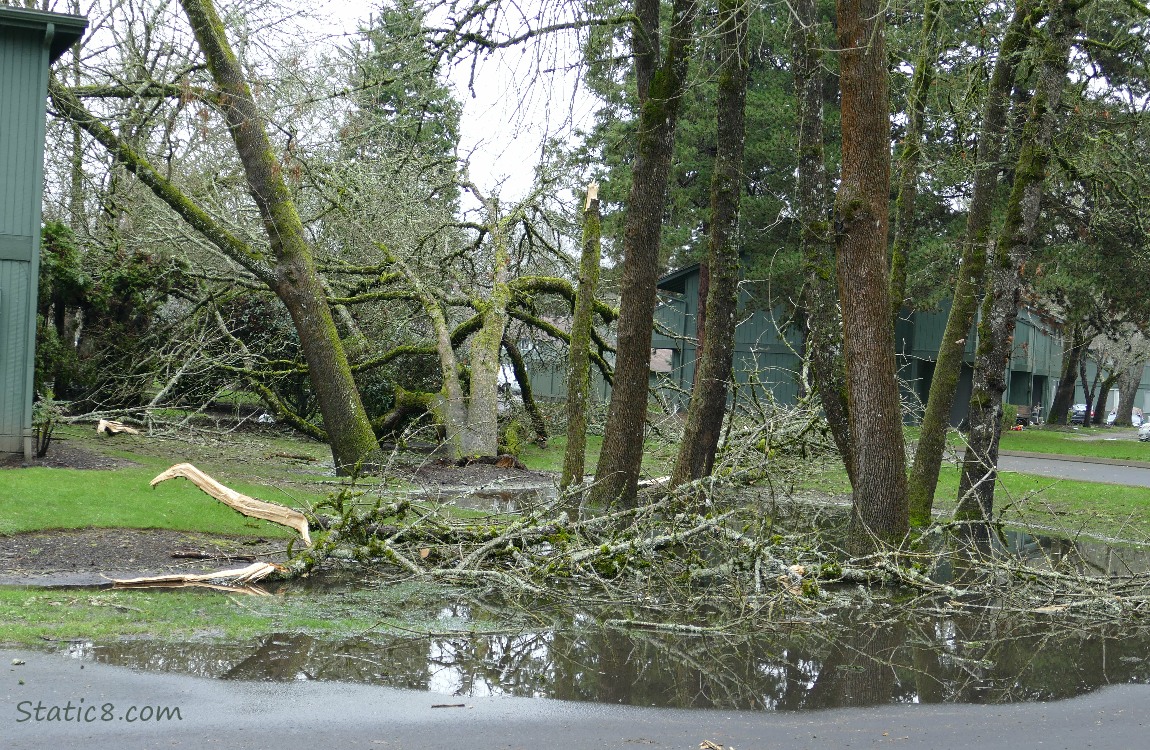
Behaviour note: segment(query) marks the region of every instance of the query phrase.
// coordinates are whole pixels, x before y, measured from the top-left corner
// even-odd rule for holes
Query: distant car
[[[1073,404],[1070,410],[1069,417],[1069,422],[1072,424],[1084,424],[1086,420],[1086,415],[1087,409],[1085,404]]]
[[[1144,421],[1138,432],[1138,439],[1143,442],[1150,442],[1150,421]]]
[[[1132,427],[1140,427],[1144,421],[1144,416],[1140,408],[1135,407],[1132,412],[1131,417]],[[1110,412],[1107,418],[1107,424],[1112,425],[1116,422],[1117,416],[1117,410]]]

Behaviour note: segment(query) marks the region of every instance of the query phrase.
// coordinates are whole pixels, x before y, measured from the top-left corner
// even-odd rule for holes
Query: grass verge
[[[1001,450],[1011,450],[1087,457],[1150,462],[1150,443],[1139,442],[1129,430],[1118,430],[1111,428],[1068,429],[1062,428],[1045,428],[1019,431],[1007,431],[1002,434],[1000,446]]]
[[[204,638],[238,640],[282,631],[331,638],[340,638],[398,630],[443,630],[449,625],[440,616],[444,601],[456,596],[448,588],[407,585],[385,587],[368,586],[323,590],[286,586],[274,596],[228,595],[213,591],[182,589],[149,591],[15,588],[0,588],[0,643],[27,644],[75,640],[110,641],[124,638],[157,636],[171,641]]]

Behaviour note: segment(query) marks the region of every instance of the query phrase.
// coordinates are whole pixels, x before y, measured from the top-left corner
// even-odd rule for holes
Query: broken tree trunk
[[[160,483],[176,477],[186,478],[207,494],[246,516],[262,519],[294,529],[299,533],[307,547],[312,545],[307,518],[297,510],[255,499],[237,492],[223,485],[190,463],[182,463],[171,467],[153,479],[150,484],[153,488]]]
[[[230,569],[202,574],[176,574],[125,579],[112,579],[114,588],[135,588],[201,586],[231,591],[235,586],[247,586],[262,580],[272,574],[286,570],[281,566],[266,562],[257,562],[243,568]],[[267,594],[261,590],[255,589],[248,593]]]
[[[112,435],[121,433],[139,435],[139,431],[120,422],[112,420],[108,420],[100,419],[96,428],[97,433]]]

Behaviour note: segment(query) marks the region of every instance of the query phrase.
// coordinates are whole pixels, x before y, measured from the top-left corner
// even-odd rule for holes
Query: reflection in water
[[[73,644],[75,657],[147,670],[179,672],[224,679],[284,681],[303,680],[352,681],[471,697],[506,695],[656,706],[793,710],[914,702],[997,703],[1068,698],[1109,684],[1150,681],[1150,623],[1117,619],[1087,626],[1041,611],[1021,612],[991,595],[951,603],[928,614],[899,607],[902,592],[877,590],[874,603],[832,611],[828,619],[804,624],[764,621],[754,634],[706,635],[598,628],[586,614],[552,614],[549,627],[495,635],[467,633],[468,627],[503,620],[498,610],[483,610],[472,603],[448,603],[433,617],[450,635],[376,634],[344,640],[322,640],[303,634],[274,634],[249,643],[131,641]],[[933,576],[961,585],[973,575],[986,576],[987,567],[968,565],[960,551],[1024,558],[1032,568],[1072,575],[1125,576],[1150,571],[1150,552],[1010,533],[962,539]],[[305,601],[335,618],[352,606],[374,606],[369,585],[346,578],[329,591],[317,580],[294,583],[277,593]]]
[[[465,696],[508,695],[641,705],[795,710],[902,702],[964,702],[987,703],[1067,698],[1108,684],[1150,681],[1150,631],[1117,624],[1085,631],[1062,631],[1057,623],[989,609],[968,616],[919,620],[890,616],[890,607],[881,612],[841,612],[829,629],[768,632],[752,637],[690,637],[665,633],[580,630],[573,621],[554,631],[482,636],[356,638],[335,643],[300,634],[267,636],[253,644],[126,642],[74,645],[75,656],[145,670],[179,672],[226,679],[354,681]]]

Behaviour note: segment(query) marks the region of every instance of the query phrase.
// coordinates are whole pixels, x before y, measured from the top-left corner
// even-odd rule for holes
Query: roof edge
[[[25,29],[45,33],[50,25],[54,28],[50,44],[50,62],[54,62],[76,43],[82,36],[88,25],[88,19],[84,16],[80,16],[5,6],[0,6],[0,29],[7,28]]]

